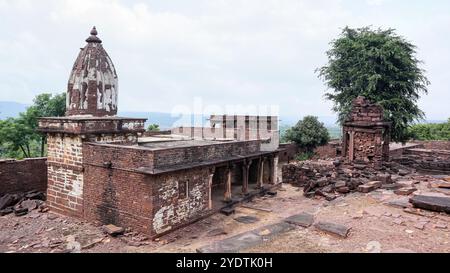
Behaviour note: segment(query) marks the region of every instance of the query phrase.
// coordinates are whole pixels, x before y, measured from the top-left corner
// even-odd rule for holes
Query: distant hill
[[[16,117],[18,116],[20,112],[24,112],[29,105],[15,102],[4,101],[0,101],[0,119],[5,119],[11,117]]]

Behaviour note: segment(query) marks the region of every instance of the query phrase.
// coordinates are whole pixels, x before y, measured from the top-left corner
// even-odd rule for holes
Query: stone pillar
[[[389,155],[390,149],[389,151],[390,135],[390,130],[391,129],[387,128],[384,130],[383,141],[383,160],[388,161],[390,161],[390,157]]]
[[[348,133],[345,126],[344,126],[342,130],[343,135],[342,146],[342,153],[343,157],[347,157],[348,155],[348,150],[347,152],[348,146]]]
[[[264,183],[263,178],[264,180],[264,164],[265,158],[260,158],[259,167],[257,188],[262,188]]]
[[[208,209],[212,209],[213,208],[212,201],[212,187],[213,179],[215,171],[215,168],[211,168],[213,169],[210,169],[210,172],[208,184],[208,198],[209,196],[208,205]]]
[[[242,192],[245,196],[246,195],[248,194],[248,190],[249,174],[249,170],[252,162],[251,160],[249,161],[244,161],[242,168],[243,172],[243,179]]]
[[[349,161],[353,161],[354,159],[354,133],[355,133],[354,131],[350,131],[349,141],[348,145],[349,149],[348,147],[349,152],[348,155]]]
[[[231,167],[228,167],[227,172],[227,179],[225,187],[224,201],[230,201],[232,199],[231,186]]]
[[[278,183],[278,156],[274,156],[271,161],[271,165],[272,171],[271,176],[272,174],[271,183],[273,185]]]

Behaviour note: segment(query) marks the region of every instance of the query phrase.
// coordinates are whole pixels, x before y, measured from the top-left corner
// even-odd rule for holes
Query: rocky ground
[[[355,192],[340,196],[332,201],[326,201],[324,197],[306,198],[303,194],[303,189],[284,184],[276,196],[264,196],[237,208],[235,214],[231,216],[218,214],[173,232],[154,241],[149,240],[143,235],[127,230],[123,236],[113,237],[106,235],[101,227],[67,217],[34,210],[28,214],[20,217],[11,214],[0,217],[0,252],[196,252],[198,249],[234,236],[258,229],[264,233],[264,227],[284,221],[287,217],[301,213],[312,215],[314,223],[309,227],[296,226],[292,229],[263,240],[261,244],[254,245],[248,248],[238,242],[236,251],[245,252],[424,252],[450,252],[450,218],[448,214],[415,209],[408,202],[409,196],[396,195],[393,190],[380,189],[367,193]],[[449,196],[450,190],[436,186],[444,182],[444,177],[412,174],[401,178],[395,178],[397,182],[412,185],[418,190],[413,194],[421,194]],[[320,222],[326,222],[342,225],[349,230],[347,238],[324,232],[315,225]]]

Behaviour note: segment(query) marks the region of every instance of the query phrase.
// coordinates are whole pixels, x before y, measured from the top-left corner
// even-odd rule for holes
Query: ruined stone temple
[[[347,119],[343,125],[343,156],[350,162],[358,161],[375,165],[379,165],[384,161],[389,161],[390,129],[391,123],[383,120],[383,108],[379,105],[371,103],[368,99],[360,96],[353,101],[352,105],[352,109]]]
[[[278,154],[278,132],[277,117],[258,117],[257,120],[272,121],[268,133],[258,133],[255,137],[239,132],[240,128],[209,128],[201,131],[218,133],[224,130],[233,130],[232,138],[195,137],[184,134],[175,134],[143,137],[145,119],[128,118],[116,116],[118,108],[118,78],[114,66],[94,28],[86,40],[87,44],[79,53],[69,77],[67,93],[67,111],[65,117],[51,117],[39,119],[39,130],[48,135],[48,157],[47,161],[48,175],[47,202],[51,209],[56,212],[103,224],[113,224],[143,232],[155,237],[204,217],[277,185],[281,181],[277,170]]]

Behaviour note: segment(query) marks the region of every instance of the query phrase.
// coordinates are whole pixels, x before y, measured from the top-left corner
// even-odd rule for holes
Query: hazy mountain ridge
[[[193,124],[196,126],[209,126],[208,116],[204,116],[196,114],[186,115],[178,114],[180,115],[172,115],[171,113],[157,112],[143,112],[123,111],[119,111],[118,115],[120,116],[138,118],[147,118],[146,127],[150,124],[159,124],[161,129],[168,129],[179,126],[189,126]],[[21,103],[8,101],[0,101],[0,119],[4,119],[10,117],[17,117],[20,112],[24,112],[29,105]],[[293,126],[303,117],[284,116],[280,116],[280,126]],[[324,123],[325,126],[332,128],[339,127],[336,123],[337,118],[334,116],[318,116],[319,120]],[[428,120],[423,123],[436,123],[445,122],[445,120]]]

